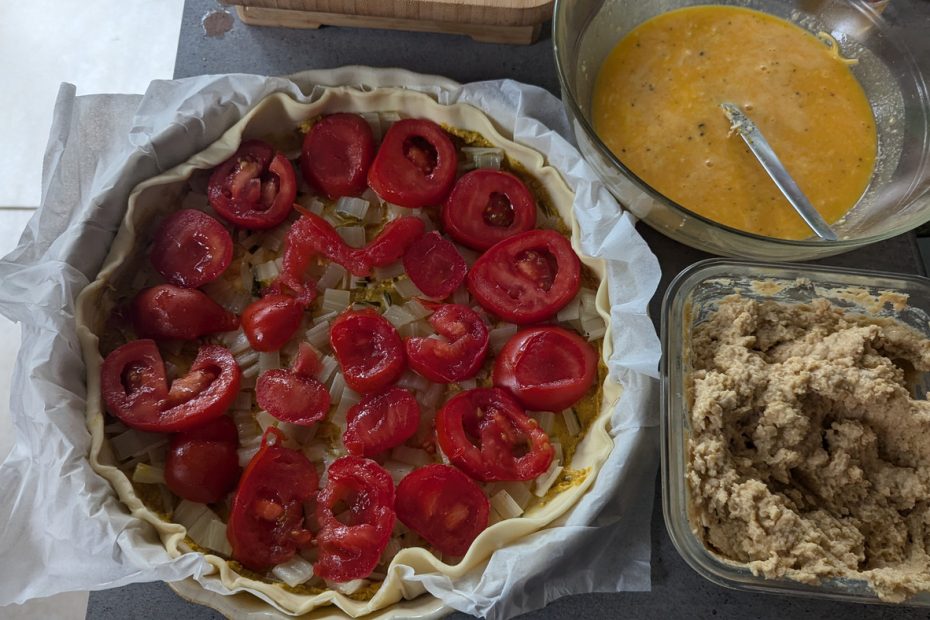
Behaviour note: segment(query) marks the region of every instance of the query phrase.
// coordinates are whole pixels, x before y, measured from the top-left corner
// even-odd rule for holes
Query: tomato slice
[[[408,216],[395,219],[387,223],[384,228],[375,239],[364,248],[357,252],[370,267],[388,265],[403,257],[414,242],[423,235],[425,225],[423,221],[416,217]]]
[[[359,115],[347,113],[339,113],[326,116],[314,124],[304,138],[301,152],[300,167],[305,179],[317,189],[332,199],[342,196],[356,196],[365,191],[367,174],[375,153],[374,138],[369,124]]]
[[[409,391],[393,386],[382,393],[365,395],[359,403],[351,407],[347,415],[346,429],[343,434],[343,441],[349,453],[356,456],[373,457],[404,442],[416,433],[420,418],[420,407],[415,397]]]
[[[481,481],[514,480],[530,480],[544,473],[551,463],[554,451],[548,437],[536,421],[528,417],[513,396],[500,388],[477,388],[460,393],[448,401],[437,414],[436,421],[437,439],[444,453],[454,465],[473,478]]]
[[[478,169],[465,174],[457,181],[443,207],[441,216],[445,232],[455,240],[473,249],[481,251],[488,249],[496,243],[513,235],[535,229],[537,215],[535,201],[531,192],[521,180],[512,174],[500,170]]]
[[[465,555],[475,538],[487,527],[490,509],[489,501],[479,486],[467,476],[453,467],[442,464],[430,464],[415,470],[403,478],[397,487],[395,506],[398,519],[443,553],[455,556]]]
[[[172,439],[166,455],[165,470],[165,480],[168,487],[175,495],[193,502],[210,503],[219,501],[235,488],[241,471],[237,455],[238,437],[236,426],[228,416],[222,416],[187,431],[176,434]]]
[[[290,370],[272,369],[265,372],[259,377],[256,386],[256,398],[259,405],[277,419],[295,424],[308,426],[325,418],[330,407],[331,399],[327,387],[313,376],[319,369],[320,364],[312,347],[307,343],[300,343],[299,352]]]
[[[426,378],[437,383],[450,383],[474,377],[481,367],[486,355],[489,339],[488,329],[478,314],[466,306],[455,304],[445,304],[439,306],[428,319],[434,330],[446,339],[415,337],[404,340],[408,362],[412,369]]]
[[[326,486],[319,492],[316,514],[320,529],[316,540],[320,554],[314,568],[315,574],[330,581],[343,582],[367,577],[378,563],[390,537],[395,522],[394,501],[394,485],[390,474],[373,461],[355,456],[346,456],[335,460],[328,469]]]
[[[242,328],[253,349],[263,352],[277,351],[287,343],[298,329],[302,320],[304,307],[301,302],[290,296],[279,294],[270,294],[250,303],[242,313]]]
[[[330,330],[330,342],[336,357],[342,368],[345,381],[348,386],[359,393],[370,393],[380,391],[397,381],[405,369],[405,359],[403,342],[392,324],[374,310],[348,310],[339,316],[332,324]]]
[[[296,176],[292,165],[282,153],[276,151],[268,143],[258,140],[249,140],[242,143],[234,155],[214,169],[209,181],[207,193],[210,204],[221,217],[238,226],[248,229],[266,229],[275,227],[284,221],[291,211],[296,195]]]
[[[301,210],[301,216],[292,226],[287,236],[282,270],[296,281],[301,281],[311,258],[318,254],[340,264],[356,276],[366,276],[370,271],[371,265],[358,251],[347,244],[332,225],[323,218],[305,210]]]
[[[515,334],[505,345],[495,360],[492,374],[494,385],[507,389],[525,406],[534,410],[559,411],[571,406],[581,398],[595,382],[597,367],[597,354],[589,343],[573,332],[559,327],[548,326],[525,329]]]
[[[421,207],[440,204],[447,196],[454,183],[458,162],[456,150],[450,138],[438,124],[425,119],[404,119],[394,123],[385,135],[368,174],[368,183],[377,194],[386,201],[405,207]]]
[[[234,498],[227,526],[227,537],[232,547],[232,557],[249,569],[261,572],[292,558],[298,548],[309,545],[313,534],[306,528],[303,504],[314,497],[318,488],[318,477],[315,467],[301,452],[283,447],[284,435],[272,426],[264,433],[261,450],[250,461],[243,474]]]
[[[432,298],[443,299],[456,290],[462,283],[468,270],[467,264],[453,244],[444,238],[436,231],[425,234],[412,244],[404,255],[403,262],[406,273],[421,292]]]
[[[234,314],[227,311],[199,290],[179,287],[172,284],[163,284],[140,291],[132,301],[130,313],[134,330],[139,337],[161,340],[195,340],[206,335],[239,329],[239,318]]]
[[[533,230],[507,238],[497,243],[477,260],[467,275],[466,282],[470,292],[486,310],[506,320],[519,324],[533,323],[549,318],[568,303],[577,293],[580,287],[580,260],[565,237],[553,230]]]
[[[231,236],[219,221],[203,212],[191,209],[185,209],[171,214],[164,220],[155,234],[150,255],[151,264],[167,281],[182,287],[196,288],[214,280],[226,270],[233,258],[233,244]]]
[[[117,348],[104,359],[101,369],[101,390],[108,411],[129,426],[139,430],[157,432],[178,432],[190,429],[222,415],[234,401],[239,391],[241,372],[231,353],[223,347],[216,345],[201,346],[188,374],[177,379],[168,387],[162,358],[153,340],[136,340]]]

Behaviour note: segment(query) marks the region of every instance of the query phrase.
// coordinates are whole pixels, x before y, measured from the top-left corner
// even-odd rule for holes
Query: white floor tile
[[[60,83],[66,81],[76,84],[79,94],[103,92],[142,93],[151,80],[172,77],[184,0],[33,0],[18,2],[12,0],[0,3],[0,73],[0,109],[4,118],[0,125],[0,144],[5,145],[4,165],[0,169],[0,207],[36,207],[39,201],[42,157],[49,130],[54,101]]]

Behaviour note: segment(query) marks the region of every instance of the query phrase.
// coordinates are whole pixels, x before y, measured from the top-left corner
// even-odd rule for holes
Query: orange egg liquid
[[[737,134],[733,131],[719,104],[726,101],[739,105],[754,121],[809,200],[830,224],[838,220],[858,201],[868,185],[875,161],[877,140],[874,118],[864,91],[844,62],[823,41],[789,22],[746,8],[702,6],[671,11],[645,22],[620,41],[602,65],[594,89],[592,113],[595,130],[612,152],[641,179],[675,202],[716,222],[757,234],[788,239],[805,239],[813,234],[788,203]]]

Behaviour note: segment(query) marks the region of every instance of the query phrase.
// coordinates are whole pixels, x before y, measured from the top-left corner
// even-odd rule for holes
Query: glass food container
[[[723,559],[706,548],[689,518],[689,491],[685,480],[690,429],[688,382],[691,360],[689,347],[693,328],[707,318],[724,298],[735,293],[754,299],[769,299],[789,303],[809,303],[817,298],[826,299],[847,311],[871,316],[895,318],[930,338],[930,280],[914,276],[810,265],[784,265],[729,259],[709,259],[698,263],[681,272],[670,285],[663,300],[661,334],[663,344],[660,439],[663,513],[671,540],[685,561],[697,572],[716,584],[741,590],[769,592],[859,602],[881,602],[865,580],[831,579],[814,586],[787,579],[769,579],[754,575],[745,565]],[[914,397],[924,398],[930,388],[930,374],[915,377]],[[922,593],[905,600],[905,605],[930,607],[930,593]]]

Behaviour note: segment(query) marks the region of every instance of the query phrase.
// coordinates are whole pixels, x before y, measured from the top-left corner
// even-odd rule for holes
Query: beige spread
[[[908,386],[908,373],[930,371],[930,341],[901,324],[844,313],[823,300],[809,306],[759,302],[734,296],[725,300],[710,319],[696,328],[693,339],[692,410],[688,480],[692,526],[709,550],[769,578],[786,577],[810,584],[832,576],[867,580],[883,600],[898,601],[930,587],[930,402],[912,399]]]

